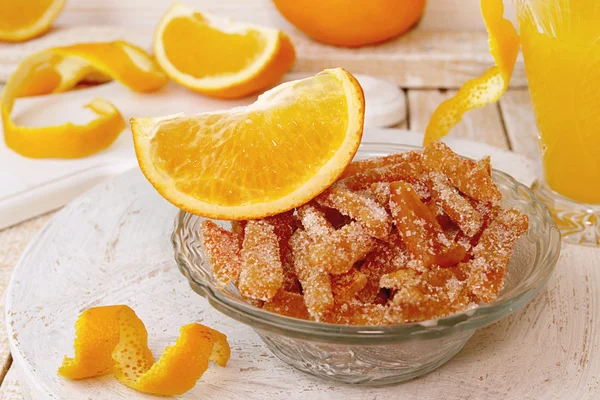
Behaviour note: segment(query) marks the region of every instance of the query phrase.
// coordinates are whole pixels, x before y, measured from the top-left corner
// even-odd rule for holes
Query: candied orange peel
[[[435,111],[430,120],[426,129],[423,145],[426,145],[447,135],[451,128],[459,122],[467,111],[498,101],[507,89],[510,81],[520,47],[519,37],[512,23],[503,17],[504,7],[502,0],[481,0],[481,9],[488,33],[490,50],[496,64],[480,76],[466,82],[460,89],[455,96],[441,103]]]
[[[516,209],[505,210],[500,204],[502,194],[492,179],[489,156],[477,161],[462,158],[441,142],[437,141],[418,151],[359,161],[351,163],[337,181],[320,195],[293,211],[243,223],[232,221],[232,232],[221,227],[208,237],[203,225],[204,248],[213,267],[213,275],[217,281],[224,264],[235,266],[241,256],[242,272],[246,267],[243,283],[241,274],[238,288],[244,300],[265,310],[296,318],[339,324],[378,325],[419,321],[438,318],[494,301],[499,295],[514,246],[528,228],[528,216]],[[243,236],[243,248],[234,242]]]
[[[139,48],[123,41],[78,44],[64,47],[53,48],[39,52],[25,59],[9,79],[2,94],[1,103],[2,119],[4,127],[4,136],[7,146],[24,156],[35,158],[75,158],[89,155],[109,147],[125,127],[125,121],[115,106],[106,100],[98,97],[83,107],[93,112],[96,116],[85,124],[66,123],[59,125],[40,127],[30,127],[17,125],[11,118],[12,109],[17,98],[63,92],[73,89],[80,82],[104,82],[114,79],[131,89],[140,92],[147,92],[161,89],[167,82],[167,78],[149,55]]]
[[[208,362],[213,361],[224,368],[230,356],[230,349],[225,335],[217,331],[197,323],[185,324],[180,330],[180,336],[174,345],[166,347],[160,359],[156,362],[148,346],[148,333],[143,323],[129,306],[122,305],[92,307],[81,314],[76,323],[75,354],[73,358],[65,357],[58,373],[65,378],[80,379],[97,376],[113,372],[122,383],[141,392],[169,396],[182,394],[192,389],[208,367]]]

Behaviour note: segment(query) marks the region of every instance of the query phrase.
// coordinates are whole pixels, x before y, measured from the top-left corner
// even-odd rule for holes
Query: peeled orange
[[[278,30],[247,24],[233,22],[227,19],[192,10],[179,3],[174,3],[162,18],[156,29],[153,44],[156,60],[171,79],[188,88],[206,95],[222,98],[239,98],[265,89],[276,84],[291,67],[295,58],[295,52],[292,44],[287,36]]]
[[[408,30],[420,20],[425,8],[426,0],[278,0],[274,0],[275,5],[283,16],[296,27],[317,41],[338,46],[355,47],[378,43],[395,37]]]
[[[145,176],[162,196],[178,207],[195,214],[211,218],[235,220],[260,218],[286,211],[309,201],[333,183],[352,159],[361,140],[364,120],[364,98],[361,87],[353,76],[343,69],[326,70],[311,78],[284,83],[261,95],[254,104],[223,111],[186,116],[175,115],[158,118],[133,118],[131,122],[137,159]]]
[[[27,40],[42,34],[48,30],[51,24],[58,15],[64,6],[65,0],[5,0],[0,2],[0,40],[7,41],[22,41]]]

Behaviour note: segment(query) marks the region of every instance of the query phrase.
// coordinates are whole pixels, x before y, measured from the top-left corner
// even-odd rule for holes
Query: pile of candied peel
[[[224,229],[209,220],[203,221],[202,234],[205,253],[212,266],[215,279],[224,286],[234,282],[244,299],[266,310],[292,317],[339,324],[376,325],[421,321],[441,317],[493,301],[499,294],[515,242],[528,229],[528,217],[520,211],[500,207],[501,193],[492,180],[489,156],[478,161],[463,159],[441,142],[433,142],[421,152],[408,152],[351,163],[339,179],[321,195],[297,209],[262,219],[232,222],[232,231]]]

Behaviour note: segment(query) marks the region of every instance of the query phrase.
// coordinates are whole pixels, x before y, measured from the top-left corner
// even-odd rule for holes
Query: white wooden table
[[[491,58],[487,52],[487,39],[478,10],[478,0],[430,0],[426,17],[419,28],[403,38],[380,47],[357,50],[339,50],[316,44],[303,37],[276,14],[268,0],[195,0],[186,2],[193,6],[226,14],[242,19],[283,27],[293,35],[298,52],[298,61],[294,70],[302,72],[313,72],[328,66],[344,66],[355,72],[368,73],[392,79],[403,89],[407,99],[407,120],[400,127],[416,131],[423,131],[432,112],[442,100],[451,96],[464,81],[481,73],[491,64]],[[168,2],[137,0],[71,0],[58,21],[59,27],[45,37],[22,45],[0,45],[0,80],[5,79],[19,59],[34,50],[79,40],[104,40],[122,37],[146,46],[153,25],[167,6]],[[499,103],[470,112],[452,132],[453,136],[479,141],[537,159],[536,128],[522,67],[518,65],[511,87]],[[51,213],[0,231],[0,293],[4,293],[14,266],[29,241],[54,214]],[[564,244],[557,270],[549,283],[549,289],[539,296],[572,295],[560,292],[560,279],[568,279],[567,270],[585,271],[600,264],[600,249],[586,248]],[[0,399],[22,399],[20,384],[11,369],[11,358],[3,328],[0,332]],[[578,342],[577,347],[569,350],[582,360],[588,359],[590,351],[597,351],[587,346],[586,340]],[[591,315],[597,314],[600,304],[596,301],[583,305]],[[590,388],[590,393],[600,396],[600,382]],[[565,319],[574,310],[565,309]],[[0,325],[4,326],[3,304]]]

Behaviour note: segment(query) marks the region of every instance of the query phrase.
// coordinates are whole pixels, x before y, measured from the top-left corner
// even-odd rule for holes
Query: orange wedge
[[[286,211],[309,201],[334,182],[354,156],[362,137],[364,114],[364,99],[361,87],[353,76],[343,69],[326,70],[311,78],[284,83],[261,95],[254,104],[225,111],[186,116],[176,115],[159,118],[135,118],[131,120],[135,149],[139,164],[146,177],[163,197],[178,207],[198,215],[219,219],[239,220],[260,218]]]
[[[14,42],[27,40],[45,33],[64,6],[65,0],[4,0],[0,2],[0,40]]]
[[[114,79],[135,91],[146,92],[159,89],[167,83],[167,78],[149,56],[141,49],[125,42],[118,42],[80,44],[46,50],[35,54],[23,61],[8,81],[2,94],[1,109],[5,140],[8,147],[22,155],[35,158],[53,157],[58,158],[73,158],[87,156],[110,146],[125,127],[125,122],[117,109],[107,100],[96,98],[85,106],[97,116],[86,124],[80,125],[66,123],[61,125],[42,127],[17,126],[11,119],[11,112],[17,98],[63,92],[71,89],[83,81],[105,81]]]
[[[192,10],[179,3],[174,3],[162,18],[156,28],[153,45],[157,61],[169,77],[180,84],[199,93],[220,98],[237,98],[261,91],[276,84],[291,67],[295,58],[295,52],[292,44],[287,36],[278,30],[253,25],[234,22],[227,19]]]
[[[489,37],[490,51],[496,63],[481,76],[465,83],[460,89],[455,96],[441,103],[432,116],[427,126],[423,145],[426,145],[447,135],[451,128],[459,122],[467,111],[499,100],[508,87],[520,47],[519,37],[512,23],[503,17],[504,7],[502,0],[481,0],[480,4]]]

